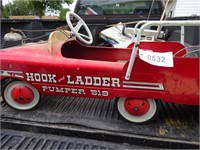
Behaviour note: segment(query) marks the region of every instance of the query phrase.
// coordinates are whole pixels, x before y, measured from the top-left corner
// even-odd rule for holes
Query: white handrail
[[[147,28],[148,28],[152,26],[200,26],[200,21],[198,20],[192,20],[188,21],[184,20],[185,21],[181,20],[183,21],[151,21],[145,22],[147,21],[143,21],[141,22],[146,24],[144,24],[142,25],[138,32],[134,42],[135,42],[132,51],[128,67],[126,72],[125,79],[128,80],[130,79],[131,74],[134,63],[138,49],[139,49],[140,41],[142,33],[146,27]],[[140,23],[138,23],[138,24],[142,24]],[[134,34],[133,36],[135,36]]]
[[[143,21],[139,21],[134,27],[134,31],[132,39],[133,42],[134,40],[137,36],[137,32],[136,32],[139,26],[140,25],[144,24],[150,21],[145,20]]]

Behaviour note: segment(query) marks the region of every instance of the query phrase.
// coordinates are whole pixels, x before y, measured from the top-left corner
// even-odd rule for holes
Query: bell
[[[4,40],[7,41],[17,41],[22,40],[22,36],[19,34],[17,33],[11,32],[4,35]]]

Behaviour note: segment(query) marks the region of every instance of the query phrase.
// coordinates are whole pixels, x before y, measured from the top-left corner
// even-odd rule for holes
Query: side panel
[[[190,58],[174,57],[174,67],[160,67],[151,65],[143,61],[137,56],[133,68],[131,77],[128,82],[124,79],[128,64],[128,61],[105,61],[81,59],[73,59],[61,57],[56,57],[43,55],[41,58],[39,54],[29,58],[24,59],[20,57],[23,53],[17,57],[11,57],[12,53],[4,55],[4,51],[1,61],[1,78],[15,78],[31,84],[37,88],[41,93],[48,94],[73,96],[105,98],[120,97],[143,98],[155,98],[170,102],[194,105],[199,105],[199,58]],[[160,50],[152,44],[152,47],[145,46],[146,48],[160,51],[164,48],[167,52],[166,44],[161,44]],[[173,44],[169,47],[173,50]],[[177,50],[183,46],[179,45],[177,49]],[[103,47],[104,54],[106,54],[105,50]],[[96,54],[95,57],[99,57]],[[47,55],[48,51],[46,51]]]

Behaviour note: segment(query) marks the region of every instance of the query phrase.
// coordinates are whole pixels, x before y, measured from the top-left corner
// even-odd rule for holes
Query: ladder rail
[[[128,66],[125,77],[126,80],[129,80],[130,78],[133,67],[137,53],[138,50],[140,45],[140,39],[141,41],[142,31],[143,33],[144,29],[149,28],[152,26],[181,26],[179,27],[184,26],[200,26],[200,21],[196,20],[188,21],[183,20],[185,21],[142,21],[137,23],[136,26],[137,27],[141,24],[143,24],[139,30],[135,39],[134,38],[133,36],[134,42],[133,40],[134,44],[134,46],[133,46],[131,55]],[[136,35],[132,35],[134,36]]]

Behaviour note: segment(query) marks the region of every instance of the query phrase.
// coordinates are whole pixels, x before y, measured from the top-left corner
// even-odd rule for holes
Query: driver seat
[[[54,44],[61,41],[67,41],[71,36],[71,32],[67,30],[63,31],[59,30],[56,30],[50,33],[52,34],[49,35],[48,42],[48,49],[50,52],[51,53],[52,52],[52,48],[53,44]],[[74,36],[73,38],[75,39]]]

